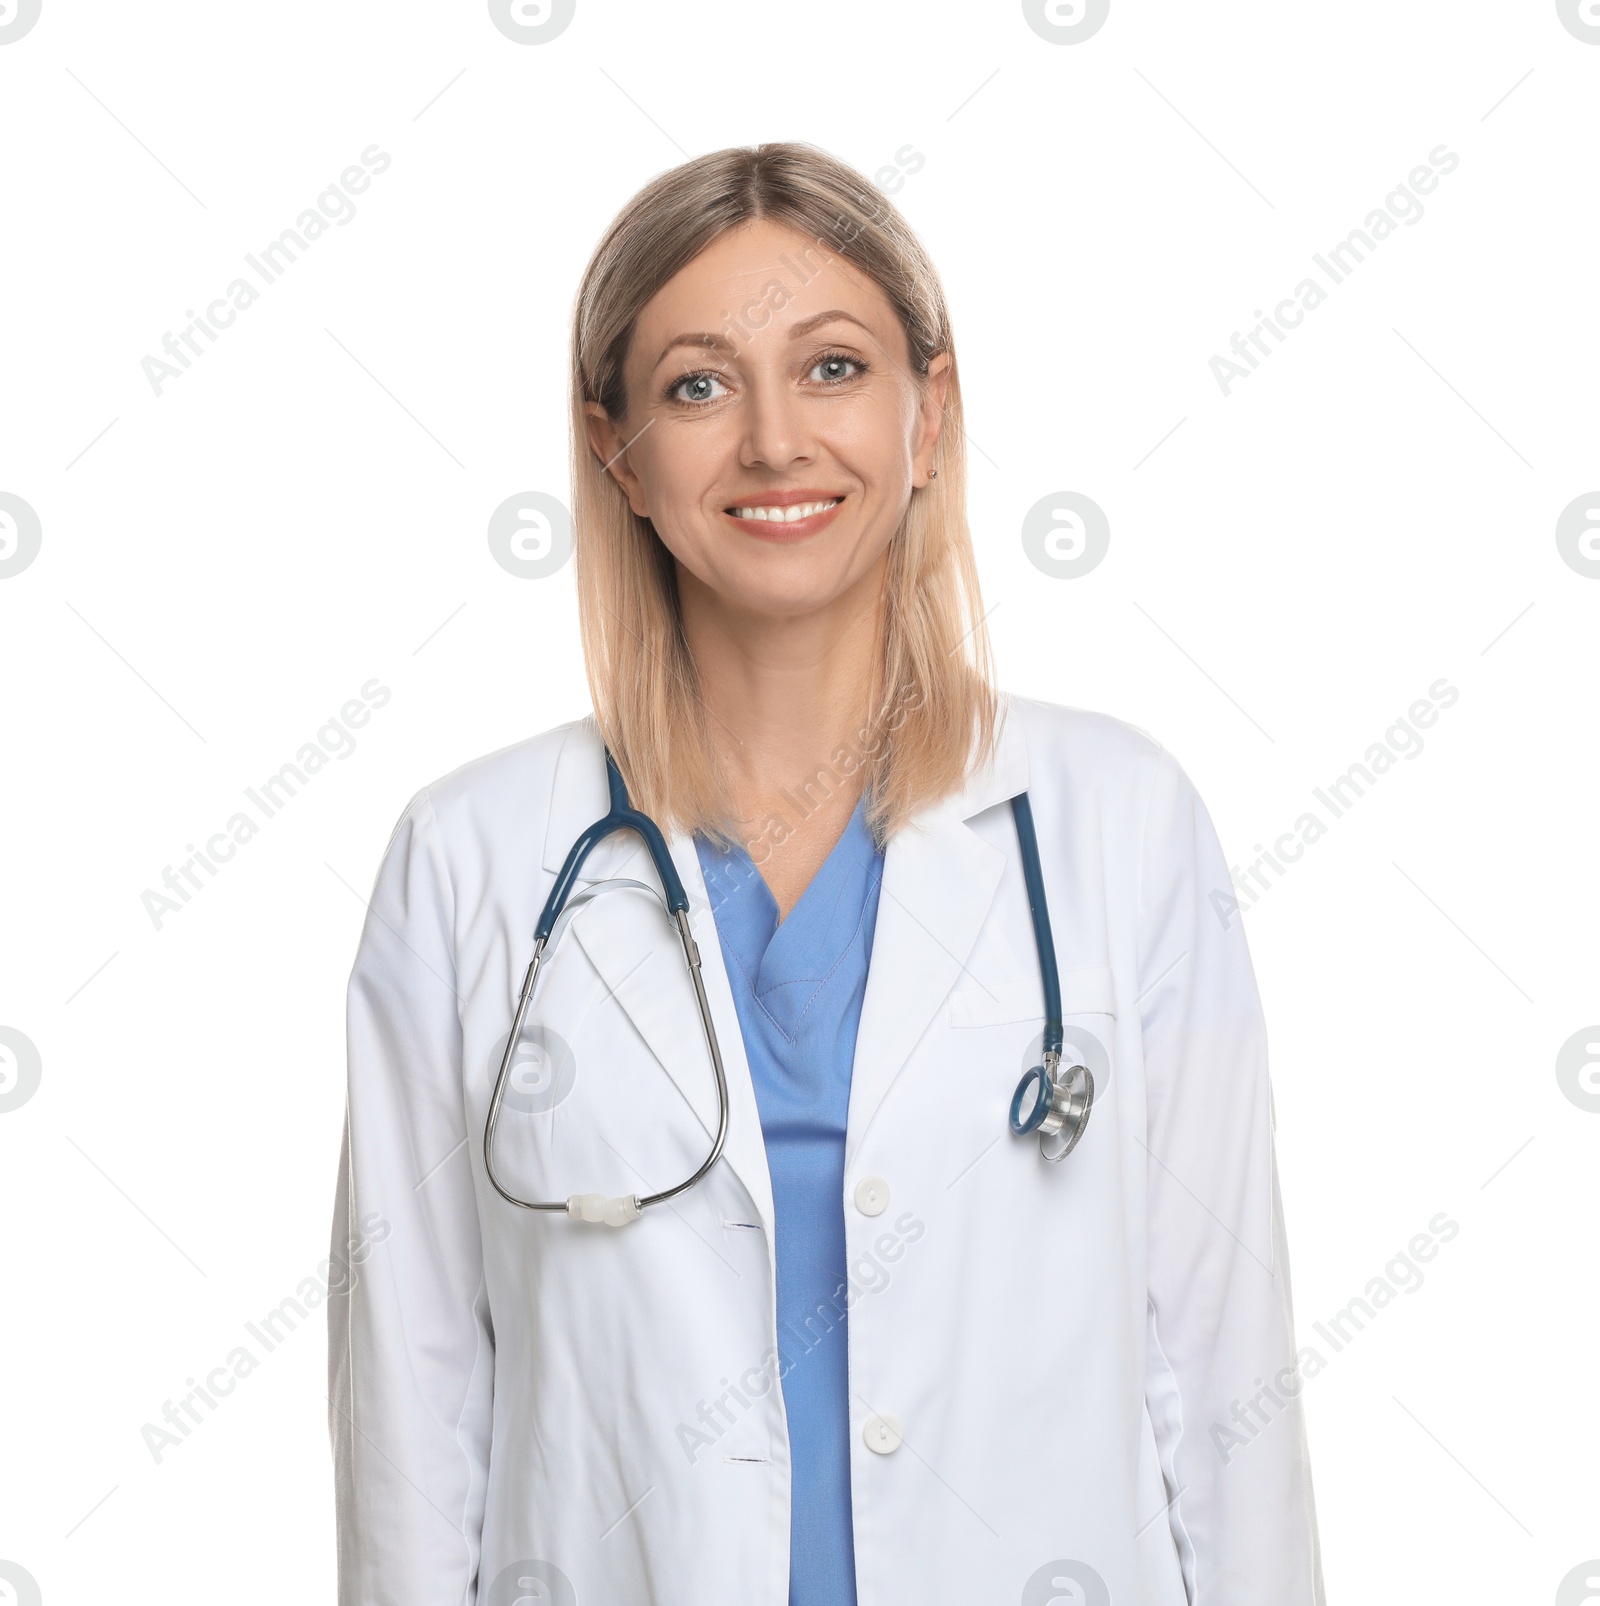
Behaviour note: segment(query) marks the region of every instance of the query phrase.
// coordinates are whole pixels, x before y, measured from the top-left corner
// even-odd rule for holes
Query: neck
[[[682,621],[709,712],[708,724],[732,810],[750,834],[772,836],[774,815],[794,836],[836,839],[862,791],[863,729],[881,689],[882,597],[888,554],[873,570],[828,606],[792,618],[750,614],[732,607],[679,567]]]

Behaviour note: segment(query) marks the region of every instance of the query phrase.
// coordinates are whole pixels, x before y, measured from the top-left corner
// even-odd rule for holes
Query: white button
[[[859,1211],[868,1216],[877,1216],[886,1209],[889,1199],[889,1190],[887,1182],[879,1176],[866,1176],[859,1181],[854,1191],[854,1201]]]
[[[864,1438],[868,1448],[879,1454],[886,1455],[897,1450],[902,1441],[902,1428],[897,1418],[887,1413],[871,1417],[866,1423],[864,1429]]]

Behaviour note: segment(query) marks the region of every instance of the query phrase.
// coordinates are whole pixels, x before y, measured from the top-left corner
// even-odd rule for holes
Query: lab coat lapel
[[[607,989],[681,1093],[702,1126],[707,1150],[716,1133],[718,1114],[715,1080],[678,934],[656,903],[639,893],[620,891],[593,900],[574,920],[566,940],[575,938],[601,977]],[[729,1088],[730,1122],[723,1157],[748,1192],[771,1239],[774,1219],[770,1178],[760,1120],[740,1025],[698,856],[691,837],[678,832],[668,838],[669,850],[690,901],[690,927],[702,960],[702,976]],[[575,724],[558,758],[543,860],[545,869],[558,872],[579,833],[609,810],[602,743],[591,719]],[[614,833],[593,849],[580,872],[578,886],[620,876],[660,887],[647,847],[634,831]],[[681,1177],[637,1177],[641,1193],[675,1184]]]
[[[1007,858],[966,823],[973,816],[1027,789],[1027,753],[1019,727],[1006,718],[990,761],[959,792],[918,813],[887,844],[872,954],[854,1056],[845,1163],[848,1171],[871,1120],[953,986],[960,980],[998,889]]]

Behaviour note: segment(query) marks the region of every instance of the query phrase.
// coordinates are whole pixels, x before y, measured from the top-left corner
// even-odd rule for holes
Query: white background
[[[37,26],[0,50],[0,486],[38,513],[42,550],[1,585],[0,1020],[39,1050],[39,1091],[1,1118],[0,1557],[31,1573],[44,1601],[328,1601],[335,1563],[320,1310],[158,1465],[140,1435],[326,1255],[343,1097],[343,992],[375,866],[406,799],[444,771],[586,710],[570,574],[517,580],[490,558],[489,513],[524,489],[566,500],[565,323],[584,260],[612,213],[653,173],[722,145],[805,137],[872,174],[914,151],[886,181],[940,266],[952,304],[971,433],[971,517],[1004,685],[1117,715],[1156,735],[1195,778],[1234,864],[1279,835],[1443,676],[1460,699],[1245,916],[1270,1030],[1279,1151],[1302,1343],[1443,1210],[1461,1231],[1305,1391],[1330,1600],[1544,1601],[1600,1545],[1593,1236],[1600,1120],[1557,1086],[1558,1049],[1600,1017],[1595,919],[1598,579],[1562,561],[1554,535],[1560,510],[1596,486],[1598,45],[1564,28],[1554,4],[1194,5],[1117,1],[1095,37],[1065,47],[1037,36],[1018,6],[580,2],[561,37],[530,48],[502,35],[482,3],[44,4]],[[349,224],[332,228],[159,397],[140,365],[374,143],[393,158]],[[375,676],[393,696],[327,768],[159,930],[140,900]],[[1443,143],[1459,167],[1229,396],[1207,366]],[[1020,546],[1024,512],[1062,489],[1093,497],[1111,521],[1109,556],[1083,579],[1044,579]]]

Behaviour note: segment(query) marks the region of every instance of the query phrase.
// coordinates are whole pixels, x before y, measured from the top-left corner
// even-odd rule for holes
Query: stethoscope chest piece
[[[1088,1122],[1094,1095],[1093,1076],[1086,1065],[1076,1064],[1062,1067],[1059,1052],[1046,1051],[1043,1065],[1033,1067],[1021,1078],[1011,1101],[1009,1123],[1013,1133],[1020,1136],[1037,1131],[1040,1139],[1040,1153],[1045,1160],[1053,1162],[1064,1158],[1078,1142]]]

